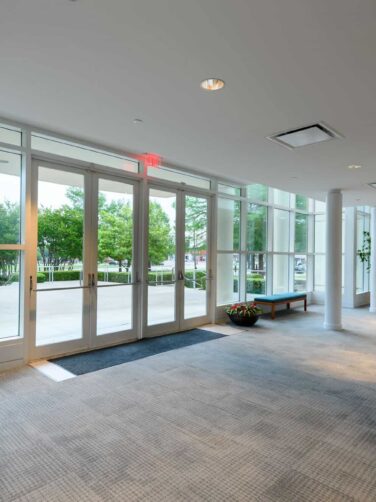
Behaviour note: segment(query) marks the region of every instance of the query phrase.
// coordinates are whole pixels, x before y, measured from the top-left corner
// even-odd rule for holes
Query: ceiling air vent
[[[313,144],[331,140],[342,136],[331,128],[321,122],[287,131],[280,132],[267,138],[284,146],[290,149],[294,149],[300,147]]]

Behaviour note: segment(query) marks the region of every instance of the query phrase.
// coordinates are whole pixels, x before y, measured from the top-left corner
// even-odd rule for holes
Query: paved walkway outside
[[[42,345],[80,338],[82,331],[82,313],[83,295],[82,290],[63,290],[37,293],[37,344]],[[98,288],[97,293],[98,303],[97,318],[98,334],[105,334],[130,329],[132,320],[132,287],[126,285],[106,288]],[[160,286],[149,286],[149,324],[156,324],[173,321],[174,317],[174,286],[170,285]],[[18,303],[18,284],[14,283],[0,288],[0,338],[9,336],[9,333],[16,334],[18,318],[18,312],[16,307]],[[205,315],[206,311],[206,292],[199,289],[185,288],[185,316],[189,318]],[[78,281],[63,281],[65,282],[46,283],[38,284],[38,289],[47,289],[53,287],[71,287],[80,285]]]

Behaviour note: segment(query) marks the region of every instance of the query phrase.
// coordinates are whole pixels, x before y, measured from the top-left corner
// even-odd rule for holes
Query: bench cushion
[[[302,300],[306,298],[306,293],[282,293],[280,294],[258,296],[253,299],[257,302],[258,301],[268,303],[273,303],[282,302],[297,299],[302,299]]]

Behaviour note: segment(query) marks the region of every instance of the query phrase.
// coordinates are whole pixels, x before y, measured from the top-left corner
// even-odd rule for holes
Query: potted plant
[[[257,321],[259,317],[262,313],[262,311],[255,303],[251,302],[247,302],[245,303],[236,303],[227,308],[226,312],[231,320],[233,322],[238,325],[245,326],[253,326]]]

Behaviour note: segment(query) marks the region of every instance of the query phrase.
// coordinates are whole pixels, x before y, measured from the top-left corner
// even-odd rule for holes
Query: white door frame
[[[138,318],[140,314],[138,298],[140,262],[138,258],[140,254],[139,243],[139,181],[131,177],[104,173],[100,170],[78,167],[69,164],[33,159],[32,163],[31,184],[31,215],[30,268],[31,272],[29,285],[30,305],[30,310],[28,322],[28,332],[30,333],[29,360],[53,357],[71,353],[83,351],[138,339],[139,327]],[[37,293],[37,266],[38,200],[38,170],[39,166],[60,171],[70,172],[83,175],[85,191],[84,220],[83,251],[83,286],[78,289],[83,289],[82,338],[40,346],[36,346],[36,322],[37,294],[48,294],[48,290]],[[96,336],[96,298],[97,276],[97,224],[98,180],[102,178],[117,181],[133,185],[134,194],[133,251],[135,275],[134,285],[123,287],[132,287],[132,329]]]
[[[91,239],[92,251],[90,258],[93,277],[91,292],[91,316],[90,347],[95,348],[107,346],[126,342],[138,340],[138,325],[137,320],[139,315],[138,300],[138,290],[141,284],[139,278],[140,263],[139,215],[139,182],[133,179],[129,179],[119,176],[115,176],[111,174],[93,173],[92,178],[92,220],[91,227],[93,235]],[[125,284],[102,286],[98,286],[97,260],[98,242],[98,206],[99,184],[99,179],[103,179],[131,185],[133,188],[133,228],[132,251],[132,284]],[[132,287],[132,327],[126,330],[122,330],[100,335],[97,334],[97,289],[106,287],[115,287],[120,289]]]
[[[203,194],[202,192],[183,188],[173,188],[166,184],[152,181],[147,184],[146,208],[144,222],[146,230],[146,244],[144,248],[144,272],[143,317],[144,321],[143,328],[143,337],[147,338],[169,334],[180,331],[184,331],[210,322],[212,318],[212,306],[211,297],[213,289],[212,286],[212,213],[213,197],[208,194]],[[148,290],[147,278],[148,268],[148,235],[149,221],[148,223],[149,194],[151,189],[169,192],[176,195],[176,229],[175,286],[175,321],[148,326],[147,324]],[[187,319],[184,319],[184,278],[185,234],[185,196],[191,196],[206,199],[208,204],[207,241],[208,248],[207,253],[206,310],[206,315]]]

